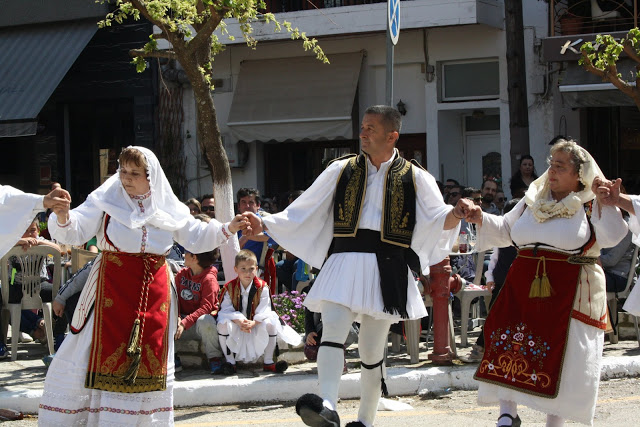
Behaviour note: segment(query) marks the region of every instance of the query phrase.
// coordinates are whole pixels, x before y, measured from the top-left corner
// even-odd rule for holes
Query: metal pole
[[[638,0],[634,0],[634,28],[637,28],[638,26]]]
[[[65,174],[65,189],[70,192],[72,191],[71,178],[70,153],[70,139],[69,116],[69,104],[65,104],[63,111],[63,124],[64,152]]]
[[[549,3],[549,18],[550,32],[550,36],[555,36],[555,0],[551,0]],[[633,0],[636,1],[638,0]]]
[[[391,39],[390,29],[387,27],[386,47],[387,45],[386,54],[386,93],[385,104],[392,107],[393,97],[393,75],[394,53],[394,45]]]

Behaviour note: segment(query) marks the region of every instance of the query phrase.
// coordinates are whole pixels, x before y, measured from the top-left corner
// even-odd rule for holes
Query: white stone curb
[[[295,401],[301,394],[319,391],[317,375],[286,375],[280,376],[264,376],[247,379],[212,379],[188,381],[178,381],[174,383],[174,407],[217,405],[246,402],[283,401]],[[478,383],[472,378],[477,365],[463,365],[465,366],[432,367],[424,369],[392,368],[387,370],[387,387],[393,396],[424,394],[430,392],[439,393],[450,388],[457,389],[473,390],[478,388]],[[615,378],[640,376],[640,356],[604,357],[601,375],[602,380]],[[42,390],[0,391],[0,408],[10,408],[27,413],[37,413]],[[360,394],[360,373],[343,374],[340,389],[340,398],[357,398]]]

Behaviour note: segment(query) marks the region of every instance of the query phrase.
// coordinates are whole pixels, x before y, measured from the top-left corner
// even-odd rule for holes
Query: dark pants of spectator
[[[606,292],[620,292],[625,290],[627,282],[627,278],[607,271],[605,269],[606,285]]]
[[[276,264],[276,276],[281,284],[288,290],[290,291],[294,290],[293,285],[293,275],[295,272],[295,261],[291,260],[283,259]]]
[[[489,304],[489,309],[492,307],[503,285],[502,283],[498,284],[497,282],[492,292],[492,297]],[[484,326],[483,326],[480,334],[476,342],[476,345],[484,348],[485,346]]]

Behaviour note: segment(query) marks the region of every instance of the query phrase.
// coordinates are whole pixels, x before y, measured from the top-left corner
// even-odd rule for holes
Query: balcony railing
[[[639,15],[638,4],[640,0],[549,0],[550,36],[594,33],[604,33],[620,31],[625,31],[638,26]]]
[[[386,2],[388,0],[265,0],[266,8],[266,12],[276,13],[318,9],[369,4]]]

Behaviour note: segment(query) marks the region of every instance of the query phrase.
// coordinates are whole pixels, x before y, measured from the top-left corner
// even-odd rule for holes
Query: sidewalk
[[[294,363],[284,375],[263,373],[261,366],[241,367],[234,377],[213,377],[207,370],[186,368],[176,375],[174,390],[174,403],[176,407],[229,404],[233,403],[265,401],[294,401],[302,394],[318,390],[316,363]],[[477,389],[477,384],[472,377],[478,364],[465,364],[456,360],[453,366],[435,366],[428,359],[428,352],[423,341],[420,345],[420,362],[411,365],[403,345],[400,353],[389,354],[386,384],[391,395],[410,395],[446,392],[449,388],[470,390]],[[36,343],[21,344],[17,361],[13,362],[8,358],[0,360],[0,408],[10,408],[29,413],[36,413],[42,392],[46,369],[41,359],[46,353],[46,347]],[[640,372],[640,349],[637,341],[627,340],[612,345],[605,341],[602,379],[638,376]],[[356,349],[348,350],[347,357],[349,373],[342,376],[340,398],[358,398],[360,391],[359,377],[360,367]],[[459,355],[467,355],[472,347],[458,348]],[[470,334],[470,343],[474,342],[478,334],[477,330]]]

